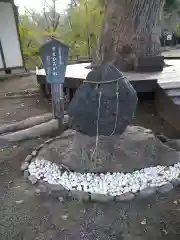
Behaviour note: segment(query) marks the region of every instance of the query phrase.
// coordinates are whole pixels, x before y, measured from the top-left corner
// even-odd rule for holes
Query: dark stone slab
[[[162,194],[164,194],[172,190],[173,189],[173,185],[170,183],[168,183],[158,188],[158,192]]]
[[[75,95],[69,107],[68,112],[73,129],[88,135],[91,136],[96,136],[97,130],[98,109],[100,104],[99,115],[99,135],[110,136],[113,132],[113,135],[118,135],[123,133],[126,129],[127,125],[131,122],[132,118],[135,113],[137,102],[137,95],[135,91],[132,86],[119,70],[110,63],[104,65],[97,69],[90,72],[87,77],[86,81],[90,81],[92,83],[86,82],[80,86]],[[117,81],[113,81],[109,83],[104,84],[103,81],[108,81],[115,80],[118,79]],[[100,92],[103,93],[102,94],[100,99]]]
[[[180,185],[180,178],[176,178],[178,179],[173,179],[171,182],[173,185],[175,187]]]
[[[104,202],[109,202],[114,200],[114,197],[109,195],[100,194],[96,193],[91,193],[91,201]]]
[[[71,197],[74,199],[82,201],[86,201],[90,200],[90,194],[87,192],[75,190],[71,190]]]
[[[130,201],[134,199],[135,195],[133,193],[129,192],[127,193],[125,193],[119,196],[116,196],[115,201],[119,202],[120,201]]]
[[[138,197],[139,198],[141,199],[142,197],[142,199],[145,198],[149,197],[155,194],[157,190],[157,188],[153,187],[155,188],[151,187],[153,188],[149,188],[143,189],[143,190],[139,192]]]

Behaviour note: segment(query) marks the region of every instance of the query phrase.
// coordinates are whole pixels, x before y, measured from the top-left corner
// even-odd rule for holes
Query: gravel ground
[[[44,141],[44,139],[36,139],[38,140],[25,141],[20,144],[15,145],[0,151],[0,239],[3,240],[89,240],[106,240],[110,239],[125,240],[152,240],[179,239],[180,235],[180,189],[177,189],[166,195],[160,197],[160,195],[148,200],[121,204],[119,203],[100,204],[90,203],[81,203],[77,201],[71,201],[63,202],[45,197],[39,197],[34,194],[35,186],[31,185],[24,180],[20,171],[20,164],[33,148]],[[23,119],[29,115],[34,116],[47,111],[48,107],[38,98],[15,99],[0,101],[0,124],[18,119]],[[22,102],[25,106],[18,110],[18,114],[13,113]],[[5,87],[3,91],[10,91]],[[10,116],[5,114],[10,111]]]

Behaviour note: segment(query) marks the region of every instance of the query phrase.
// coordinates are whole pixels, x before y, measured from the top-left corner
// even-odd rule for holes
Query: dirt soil
[[[20,165],[23,160],[33,149],[36,146],[44,141],[44,139],[37,139],[15,144],[5,149],[0,149],[0,240],[97,240],[152,240],[171,239],[175,240],[180,238],[180,189],[177,189],[170,193],[164,196],[157,196],[145,201],[120,204],[116,203],[103,204],[89,203],[81,203],[77,201],[69,201],[61,202],[57,200],[45,197],[36,196],[35,191],[35,187],[24,180],[20,169]],[[38,94],[36,97],[9,99],[0,99],[0,124],[22,119],[49,111],[49,106]],[[4,92],[12,92],[12,85],[14,91],[18,91],[19,82],[24,84],[22,80],[14,82],[0,83],[0,89]],[[28,87],[27,81],[34,81],[32,77],[24,80],[26,81],[25,88]],[[23,88],[21,84],[20,88]]]

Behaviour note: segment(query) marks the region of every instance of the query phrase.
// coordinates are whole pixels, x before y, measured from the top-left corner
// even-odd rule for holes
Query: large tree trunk
[[[160,33],[160,25],[159,25],[164,6],[165,0],[107,0],[105,7],[105,15],[101,34],[98,45],[98,48],[94,63],[96,67],[97,66],[101,65],[103,62],[110,61],[114,62],[117,67],[122,70],[132,70],[136,69],[139,59],[145,58],[149,56],[156,56],[160,55],[160,43],[159,39]]]

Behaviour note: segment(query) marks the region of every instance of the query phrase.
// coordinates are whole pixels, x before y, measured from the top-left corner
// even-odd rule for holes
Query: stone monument
[[[68,112],[72,127],[76,132],[69,155],[64,163],[72,169],[78,165],[84,166],[84,171],[88,171],[90,170],[96,172],[101,169],[105,158],[109,162],[116,162],[114,153],[116,152],[115,147],[117,140],[125,131],[127,127],[130,123],[136,111],[137,99],[137,95],[132,86],[119,70],[111,63],[107,63],[91,71],[84,82],[77,91],[69,107]],[[119,172],[121,169],[116,168]],[[105,152],[107,156],[104,156]],[[93,167],[89,167],[90,164]]]
[[[73,129],[89,136],[104,135],[102,136],[121,135],[125,131],[127,127],[130,123],[136,110],[137,100],[137,95],[135,91],[130,83],[116,67],[110,63],[108,63],[103,65],[97,69],[93,70],[88,74],[87,78],[77,91],[71,103],[69,108],[68,113],[70,117]]]

